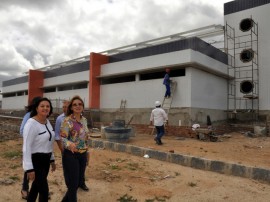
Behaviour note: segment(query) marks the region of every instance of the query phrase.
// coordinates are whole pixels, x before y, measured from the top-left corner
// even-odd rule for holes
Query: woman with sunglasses
[[[88,148],[87,145],[87,141],[89,133],[89,130],[87,126],[87,122],[86,118],[81,115],[84,109],[84,103],[82,99],[78,96],[74,96],[71,100],[67,110],[67,116],[62,123],[60,131],[60,136],[61,134],[64,149],[62,161],[63,161],[64,178],[68,189],[65,195],[62,200],[62,202],[77,202],[77,189],[80,187],[86,188],[88,189],[84,183],[84,175],[87,163],[87,153]]]
[[[49,193],[48,184],[47,178],[50,166],[52,166],[52,171],[56,169],[54,161],[53,149],[55,134],[52,126],[47,118],[51,115],[53,110],[52,105],[49,99],[45,98],[40,98],[34,103],[33,108],[30,114],[30,117],[26,123],[23,130],[23,166],[24,170],[27,174],[28,179],[33,181],[27,200],[29,202],[35,202],[39,194],[39,201],[45,202],[48,201],[48,197]]]

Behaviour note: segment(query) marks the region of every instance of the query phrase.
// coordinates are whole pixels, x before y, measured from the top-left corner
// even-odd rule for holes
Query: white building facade
[[[256,110],[266,113],[270,112],[269,91],[268,86],[270,70],[267,66],[269,58],[267,54],[269,49],[269,27],[267,27],[267,15],[270,10],[270,1],[243,0],[226,3],[224,7],[225,52],[202,40],[200,36],[191,37],[179,34],[164,42],[155,44],[148,42],[137,43],[137,48],[127,49],[123,52],[113,49],[119,53],[92,53],[82,61],[62,67],[50,68],[44,68],[37,70],[30,70],[28,75],[18,78],[3,82],[3,109],[23,109],[34,96],[44,96],[53,100],[62,99],[69,99],[75,95],[81,96],[85,102],[86,107],[98,112],[100,122],[107,122],[117,119],[129,120],[133,116],[133,123],[148,124],[150,113],[156,100],[164,101],[165,87],[163,83],[165,68],[171,68],[170,78],[177,84],[172,100],[169,116],[171,125],[190,125],[194,123],[206,123],[208,114],[213,122],[226,119],[229,111],[243,110],[236,103],[240,102],[247,103],[244,109],[250,108],[250,100],[252,100],[252,112]],[[227,24],[234,29],[235,36],[240,35],[239,24],[243,18],[250,18],[259,24],[258,41],[245,46],[250,46],[257,45],[254,49],[256,61],[260,61],[255,67],[251,65],[256,70],[251,79],[247,76],[242,79],[234,74],[242,61],[238,57],[241,53],[240,48],[235,48],[236,42],[231,45],[228,35]],[[242,93],[240,89],[242,84],[241,80],[248,81],[253,85],[251,91]],[[228,50],[233,45],[235,51]],[[241,72],[247,75],[251,71]],[[120,104],[125,101],[124,107]],[[254,61],[249,61],[249,66]],[[233,57],[233,65],[231,58]]]

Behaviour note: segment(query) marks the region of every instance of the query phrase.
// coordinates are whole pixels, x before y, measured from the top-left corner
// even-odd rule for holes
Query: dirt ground
[[[270,195],[270,184],[233,176],[228,176],[212,172],[198,170],[148,158],[132,156],[128,154],[109,151],[102,149],[94,149],[90,149],[91,155],[90,163],[86,171],[86,182],[90,189],[90,192],[78,191],[78,201],[83,202],[87,201],[92,202],[108,202],[119,201],[126,202],[133,201],[144,202],[163,201],[174,202],[185,201],[192,202],[203,201],[207,202],[226,201],[264,202],[269,201]],[[161,146],[154,144],[153,137],[148,134],[138,134],[134,137],[130,139],[129,144],[165,151],[174,150],[174,152],[184,154],[246,165],[266,168],[270,168],[270,137],[251,138],[239,133],[230,133],[226,138],[222,138],[217,142],[204,142],[196,139],[180,138],[165,136],[163,139],[164,144]],[[22,165],[22,138],[17,134],[0,129],[0,136],[1,140],[0,145],[0,202],[12,201],[22,201],[20,193],[23,174]],[[50,173],[48,179],[52,202],[60,202],[66,190],[63,175],[60,152],[55,144],[55,150],[57,170]]]

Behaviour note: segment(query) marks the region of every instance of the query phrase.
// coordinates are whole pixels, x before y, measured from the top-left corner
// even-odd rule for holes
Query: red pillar
[[[100,80],[95,77],[100,76],[101,70],[101,65],[106,64],[109,62],[109,57],[107,56],[92,52],[90,54],[89,81],[89,108],[93,108],[98,109],[100,108]]]
[[[37,96],[43,97],[43,89],[42,89],[44,81],[44,73],[43,71],[35,70],[29,70],[28,83],[28,104],[31,103],[32,99]]]

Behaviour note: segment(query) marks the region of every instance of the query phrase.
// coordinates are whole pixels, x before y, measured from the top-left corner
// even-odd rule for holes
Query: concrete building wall
[[[2,87],[2,91],[5,92],[12,92],[23,91],[28,90],[28,82],[24,83],[13,85],[8,86],[4,87]]]
[[[191,106],[194,108],[217,109],[222,110],[226,110],[227,108],[227,80],[225,79],[194,68],[189,68],[189,70],[191,77],[190,84],[191,82]]]
[[[106,64],[101,66],[101,76],[106,76],[120,74],[125,74],[129,72],[139,72],[146,71],[168,67],[172,67],[178,65],[184,65],[192,63],[195,63],[206,71],[210,71],[218,74],[222,74],[223,76],[227,75],[227,65],[216,60],[197,51],[192,50],[188,49],[184,50],[167,53],[145,57],[128,60]]]
[[[44,92],[44,97],[46,97],[52,100],[58,100],[56,99],[61,100],[68,99],[68,100],[72,98],[73,96],[78,95],[84,100],[84,103],[86,107],[89,101],[88,98],[88,93],[87,95],[88,89],[77,89],[75,90],[70,90],[57,92],[45,93]]]
[[[179,65],[183,68],[186,68],[186,76],[171,78],[178,83],[173,100],[172,107],[192,107],[191,92],[195,90],[197,97],[207,97],[213,102],[209,104],[209,100],[201,101],[198,107],[207,108],[217,108],[221,105],[223,110],[226,106],[226,79],[222,78],[227,74],[227,65],[226,65],[200,53],[189,49],[190,50],[179,51],[163,54],[135,59],[111,63],[102,65],[101,72],[101,76],[117,75],[118,74],[130,72],[140,72],[148,70],[153,70],[168,67],[174,68],[174,65]],[[107,108],[107,109],[120,107],[121,100],[126,100],[127,102],[126,108],[151,108],[156,100],[162,101],[165,93],[165,86],[162,84],[164,79],[156,79],[140,81],[138,80],[131,82],[101,85],[101,108]],[[223,97],[225,101],[213,106],[214,99],[211,98],[215,96],[213,93],[208,97],[202,88],[201,91],[196,91],[197,80],[203,82],[203,80],[211,80],[213,78],[209,85],[220,87],[225,90],[220,91],[216,90],[216,95],[221,96],[222,93],[224,93]],[[192,77],[192,69],[196,68],[202,75]],[[194,82],[194,88],[191,90],[191,83]],[[189,70],[190,65],[194,66]],[[216,77],[215,74],[221,75]],[[207,79],[209,75],[211,79]]]
[[[2,102],[2,109],[24,109],[24,107],[28,105],[28,95],[25,95],[25,92],[24,95],[19,96],[15,96],[15,100],[14,97],[6,97],[4,102]],[[13,92],[24,91],[28,91],[28,83],[22,83],[20,84],[3,87],[2,88],[3,92]]]
[[[47,77],[44,81],[44,88],[54,86],[61,86],[69,84],[83,82],[83,81],[88,82],[89,80],[89,71],[82,71],[84,72],[80,72],[69,74],[65,74],[65,75],[48,78]],[[58,87],[56,87],[56,92],[44,93],[44,96],[49,98],[53,100],[58,99],[62,100],[65,99],[71,99],[74,95],[78,95],[84,100],[85,104],[85,106],[88,106],[89,101],[88,94],[88,88],[83,89],[69,90],[62,91],[58,91]]]
[[[2,109],[6,109],[19,110],[23,110],[26,105],[27,107],[28,103],[28,95],[25,95],[21,96],[16,96],[15,98],[13,97],[9,97],[5,98],[5,102],[2,102]]]
[[[44,87],[55,86],[59,85],[75,83],[85,81],[89,82],[89,71],[84,71],[75,73],[70,74],[66,74],[61,76],[52,77],[50,78],[46,78],[44,81]]]
[[[231,27],[235,28],[235,35],[237,36],[249,33],[247,32],[242,32],[239,28],[239,24],[243,19],[248,18],[252,18],[256,24],[258,22],[258,31],[259,37],[258,35],[259,45],[258,43],[259,49],[258,55],[259,57],[259,100],[260,110],[270,110],[270,87],[269,89],[270,83],[270,67],[269,69],[270,59],[269,55],[270,51],[270,42],[269,38],[270,34],[269,19],[270,7],[270,3],[263,5],[229,14],[224,16],[224,24],[228,23]],[[239,59],[239,54],[237,58],[236,64],[240,64],[242,63]],[[242,94],[238,91],[238,95]]]
[[[121,100],[126,100],[126,108],[153,108],[155,100],[163,101],[165,92],[165,87],[163,84],[163,79],[154,79],[152,80],[139,81],[105,85],[101,85],[101,109],[116,109],[120,108]],[[173,100],[172,107],[186,107],[190,106],[190,89],[188,86],[188,81],[187,77],[175,77],[172,79],[179,84],[176,89],[176,91]]]
[[[167,53],[145,57],[128,60],[117,62],[102,65],[101,72],[101,76],[108,75],[118,74],[130,72],[134,72],[151,70],[157,68],[163,67],[163,68],[174,65],[187,63],[190,62],[190,54],[193,50],[189,49],[188,50],[178,51]]]

